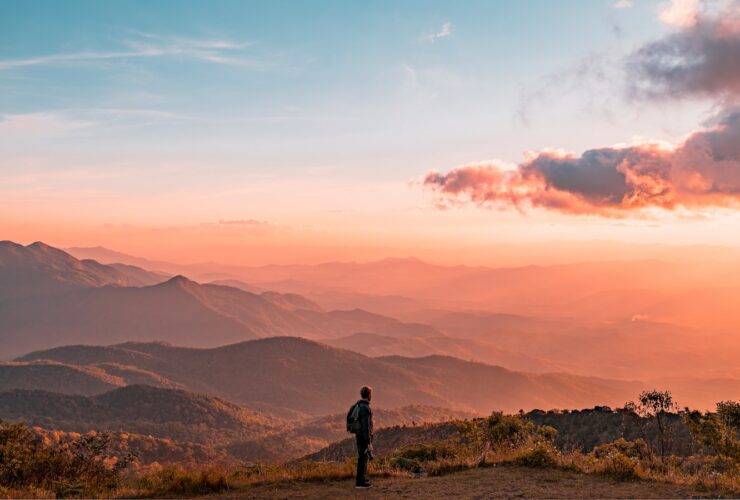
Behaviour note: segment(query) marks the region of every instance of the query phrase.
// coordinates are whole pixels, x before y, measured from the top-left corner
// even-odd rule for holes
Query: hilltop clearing
[[[205,497],[222,499],[251,498],[307,499],[312,498],[332,499],[361,498],[406,498],[410,499],[451,498],[469,499],[494,498],[697,498],[703,495],[691,488],[649,481],[617,482],[604,477],[552,469],[534,469],[512,466],[499,466],[475,469],[439,477],[412,478],[406,477],[377,478],[373,481],[374,487],[365,491],[354,490],[352,479],[317,483],[289,482],[233,490],[224,494]]]

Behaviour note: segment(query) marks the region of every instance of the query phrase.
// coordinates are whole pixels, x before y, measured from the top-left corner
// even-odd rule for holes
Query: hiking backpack
[[[346,426],[347,432],[355,434],[359,433],[361,429],[361,425],[359,417],[360,411],[359,404],[355,403],[350,409],[347,415]]]

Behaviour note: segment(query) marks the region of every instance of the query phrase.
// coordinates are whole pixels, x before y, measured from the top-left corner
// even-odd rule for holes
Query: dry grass
[[[502,497],[523,495],[529,497],[622,497],[626,498],[669,497],[737,497],[740,493],[740,470],[733,469],[722,473],[708,471],[707,464],[694,473],[685,472],[678,463],[664,466],[637,461],[625,456],[572,453],[562,454],[553,448],[540,444],[534,446],[511,449],[488,450],[479,457],[468,454],[451,455],[447,446],[444,454],[432,460],[424,460],[425,456],[436,456],[432,446],[405,449],[372,463],[371,474],[378,488],[370,496],[380,493],[410,497]],[[188,470],[179,468],[153,471],[130,478],[117,493],[117,497],[175,497],[209,495],[215,494],[219,497],[333,498],[346,497],[351,488],[355,470],[353,461],[339,462],[304,462],[281,466],[251,464],[233,469]],[[415,458],[423,469],[409,468],[398,457]],[[477,484],[469,483],[476,478],[487,482]]]
[[[512,466],[493,466],[473,469],[443,476],[414,478],[394,476],[373,479],[374,488],[364,491],[353,490],[353,481],[349,480],[315,483],[287,482],[263,485],[229,491],[214,497],[221,499],[234,498],[323,499],[370,498],[374,499],[397,498],[473,498],[477,499],[486,498],[688,498],[705,496],[690,488],[669,484],[659,484],[643,481],[618,482],[599,475],[587,475],[555,468],[535,469]]]
[[[598,496],[649,497],[653,491],[662,492],[656,496],[740,496],[740,464],[735,460],[716,456],[668,457],[664,463],[646,455],[643,442],[621,440],[602,446],[587,454],[577,452],[561,453],[553,446],[554,436],[550,429],[523,422],[516,417],[495,414],[488,419],[466,423],[457,438],[406,444],[376,459],[371,465],[371,474],[389,493],[398,492],[410,497],[469,496],[495,497],[508,495],[518,488],[529,496]],[[328,462],[305,461],[276,466],[257,462],[234,467],[151,467],[144,470],[110,473],[89,452],[93,442],[87,444],[82,455],[69,454],[69,449],[30,440],[30,434],[21,427],[5,427],[14,439],[5,438],[7,452],[13,443],[15,456],[28,465],[20,468],[0,463],[0,477],[15,478],[22,470],[28,481],[5,482],[0,488],[0,497],[10,498],[27,497],[41,498],[58,496],[71,497],[163,498],[211,495],[230,496],[316,496],[320,497],[345,496],[355,472],[354,460]],[[50,456],[64,456],[85,467],[38,468]],[[501,479],[504,474],[509,484],[467,485],[468,478]],[[81,482],[81,477],[95,478],[97,486]],[[39,473],[29,476],[29,471],[37,469]]]

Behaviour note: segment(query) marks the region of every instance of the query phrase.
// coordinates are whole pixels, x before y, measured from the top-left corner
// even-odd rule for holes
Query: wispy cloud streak
[[[422,36],[421,40],[426,42],[433,43],[437,40],[443,38],[451,36],[453,32],[453,25],[449,22],[445,22],[440,28],[437,32]]]
[[[217,64],[258,68],[270,67],[272,62],[248,56],[244,51],[250,47],[251,43],[242,43],[221,39],[203,39],[176,37],[169,37],[145,33],[138,33],[136,38],[127,39],[122,42],[124,49],[107,51],[83,51],[59,54],[54,54],[23,58],[9,59],[0,59],[0,70],[6,70],[32,66],[57,65],[121,59],[150,58],[161,58],[166,57],[187,59]]]

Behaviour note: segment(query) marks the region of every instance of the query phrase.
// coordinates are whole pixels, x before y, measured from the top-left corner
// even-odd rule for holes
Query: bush
[[[422,443],[401,447],[392,454],[389,461],[391,466],[398,469],[418,474],[426,471],[425,464],[432,462],[447,461],[461,458],[468,453],[462,447],[448,443],[420,444]]]
[[[449,443],[438,443],[426,444],[421,443],[400,447],[394,454],[395,457],[401,457],[425,462],[452,458],[458,456],[462,450],[458,447]]]
[[[598,446],[593,451],[593,455],[597,458],[601,458],[608,457],[616,453],[621,454],[635,460],[646,460],[650,457],[648,445],[642,438],[632,441],[621,438],[612,442]]]
[[[54,492],[57,497],[73,497],[90,496],[111,490],[120,484],[122,471],[134,460],[130,454],[116,455],[110,452],[110,435],[94,433],[53,442],[36,436],[25,424],[16,424],[0,421],[0,485],[8,489],[27,490],[44,490]]]
[[[554,450],[551,445],[540,444],[533,448],[525,451],[518,456],[513,461],[514,464],[521,466],[533,468],[545,468],[554,467],[558,464],[556,452]]]
[[[425,469],[423,463],[417,459],[413,459],[401,456],[399,457],[394,457],[390,462],[392,466],[398,469],[416,474],[419,474],[425,472]]]
[[[532,448],[542,444],[551,448],[557,435],[557,431],[550,426],[538,425],[517,415],[505,415],[500,412],[494,412],[489,417],[461,423],[460,428],[461,442],[483,458],[490,453],[508,455],[523,448]]]
[[[599,472],[614,479],[622,481],[634,480],[639,478],[638,468],[638,464],[636,460],[618,451],[614,451],[609,454],[601,458],[600,462],[601,466]]]

